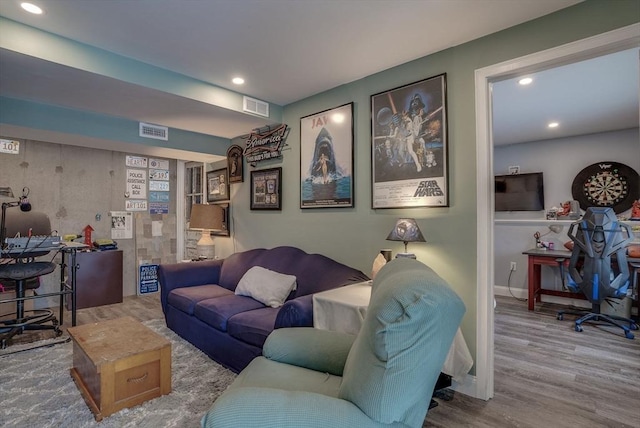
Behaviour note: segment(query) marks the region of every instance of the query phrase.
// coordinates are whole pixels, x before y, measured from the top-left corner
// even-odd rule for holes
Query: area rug
[[[72,363],[72,343],[68,343],[0,356],[0,426],[5,428],[48,427],[82,428],[87,427],[111,428],[138,427],[160,428],[165,427],[198,427],[200,419],[215,400],[235,378],[234,373],[216,363],[199,350],[167,328],[163,319],[144,322],[144,324],[169,340],[172,345],[172,392],[167,395],[154,399],[132,408],[123,410],[105,418],[98,423],[87,406],[69,373]]]

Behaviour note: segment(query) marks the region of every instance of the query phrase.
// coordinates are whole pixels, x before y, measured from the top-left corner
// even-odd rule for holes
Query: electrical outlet
[[[510,271],[516,271],[516,262],[512,262],[514,261],[510,262]]]

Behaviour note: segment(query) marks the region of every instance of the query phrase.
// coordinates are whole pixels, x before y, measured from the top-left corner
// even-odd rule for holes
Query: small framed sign
[[[225,201],[230,199],[230,193],[228,171],[226,168],[219,169],[207,172],[207,201],[210,202]]]
[[[282,206],[281,188],[282,172],[282,167],[270,169],[251,171],[251,175],[250,210],[281,210]]]

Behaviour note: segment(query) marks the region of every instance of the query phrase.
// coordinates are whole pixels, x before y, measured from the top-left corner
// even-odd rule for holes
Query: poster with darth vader
[[[301,208],[353,207],[354,203],[353,192],[354,185],[353,174],[353,102],[341,106],[301,118],[300,122],[301,186]]]
[[[372,138],[372,208],[437,207],[448,206],[447,153],[448,144],[447,137],[446,74],[440,75],[371,96]]]

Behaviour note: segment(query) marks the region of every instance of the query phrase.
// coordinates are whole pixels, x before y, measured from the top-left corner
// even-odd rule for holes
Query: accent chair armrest
[[[297,428],[301,427],[314,428],[350,428],[355,427],[372,428],[407,427],[397,422],[391,425],[378,423],[372,420],[356,406],[352,402],[316,393],[304,391],[288,391],[270,388],[252,387],[243,387],[226,391],[203,417],[201,421],[201,428],[242,428],[260,426],[266,426],[284,428]]]
[[[263,348],[263,356],[271,360],[306,368],[317,371],[342,376],[345,362],[356,336],[344,333],[323,330],[307,327],[276,329],[268,337]]]

